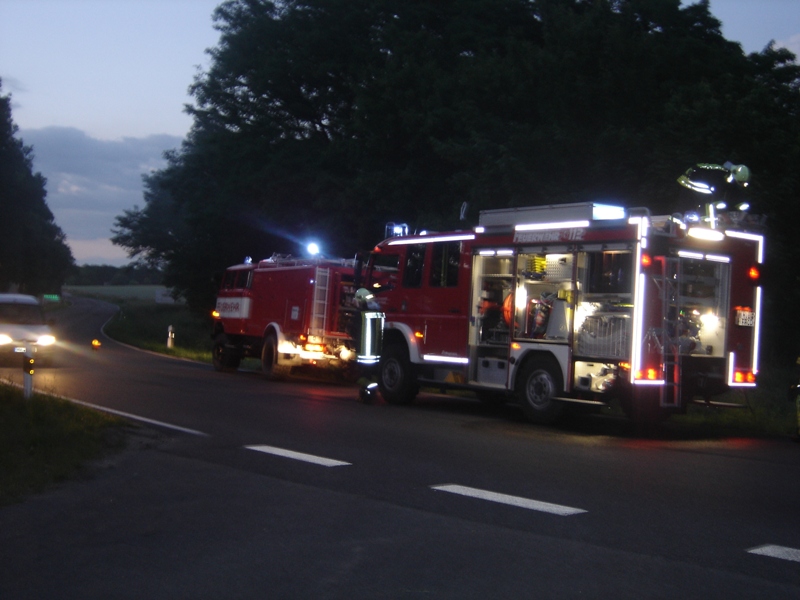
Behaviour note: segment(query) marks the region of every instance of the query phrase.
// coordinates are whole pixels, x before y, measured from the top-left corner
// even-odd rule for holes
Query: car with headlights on
[[[56,340],[50,324],[46,319],[43,308],[38,299],[30,295],[18,294],[0,294],[0,355],[5,363],[12,360],[15,355],[21,358],[28,349],[37,358],[46,362],[52,358]]]

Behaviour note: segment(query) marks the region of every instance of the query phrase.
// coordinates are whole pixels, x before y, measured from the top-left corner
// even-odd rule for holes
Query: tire
[[[521,371],[517,381],[516,392],[517,400],[527,419],[533,422],[547,424],[555,422],[561,417],[564,407],[562,403],[555,399],[563,389],[562,378],[559,367],[555,361],[548,359],[535,358],[527,362]]]
[[[417,385],[412,373],[411,365],[406,348],[397,344],[386,346],[380,358],[378,382],[381,394],[388,403],[395,404],[410,404],[417,394]]]
[[[212,362],[215,370],[222,372],[232,372],[237,370],[240,364],[241,358],[240,353],[230,345],[228,338],[224,333],[220,333],[215,339],[212,349]]]
[[[262,349],[261,361],[262,371],[266,378],[273,381],[283,380],[288,373],[288,369],[278,365],[278,348],[277,339],[274,333],[270,333],[266,337],[263,344]]]

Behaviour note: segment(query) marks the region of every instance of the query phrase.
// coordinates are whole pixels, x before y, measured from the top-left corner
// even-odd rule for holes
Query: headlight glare
[[[37,341],[37,345],[42,346],[48,346],[54,344],[56,340],[54,336],[50,335],[41,335]]]

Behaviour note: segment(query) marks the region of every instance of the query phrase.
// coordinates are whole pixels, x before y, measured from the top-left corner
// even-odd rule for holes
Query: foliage
[[[304,239],[317,237],[330,254],[347,256],[374,245],[388,221],[407,222],[414,228],[438,229],[473,226],[480,209],[607,199],[628,206],[648,206],[655,214],[693,209],[699,200],[675,183],[676,177],[698,162],[747,164],[756,175],[750,190],[756,211],[769,215],[768,270],[789,276],[795,286],[766,285],[774,341],[778,329],[800,330],[796,307],[800,300],[800,249],[792,241],[798,211],[800,135],[800,68],[790,52],[770,46],[746,57],[739,45],[724,38],[706,0],[683,7],[679,0],[401,0],[227,0],[214,14],[221,41],[210,51],[212,62],[192,85],[194,127],[179,151],[167,154],[168,166],[146,178],[145,204],[118,216],[114,241],[142,259],[164,267],[166,285],[179,289],[193,307],[209,308],[219,273],[248,254],[258,259],[279,252],[297,253]],[[465,223],[457,219],[463,202],[469,203]]]
[[[0,96],[0,216],[0,292],[15,284],[21,292],[36,294],[58,291],[74,261],[63,232],[55,223],[53,215],[46,203],[45,177],[32,171],[33,153],[31,148],[15,137],[18,130],[11,117],[11,96]]]
[[[28,494],[42,490],[53,483],[67,478],[86,461],[98,458],[107,452],[120,449],[125,442],[119,428],[125,423],[121,419],[79,406],[66,401],[37,394],[26,400],[20,391],[6,384],[0,384],[0,505],[17,501]]]

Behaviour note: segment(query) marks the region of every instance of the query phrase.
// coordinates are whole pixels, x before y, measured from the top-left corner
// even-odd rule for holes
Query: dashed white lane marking
[[[749,553],[767,556],[796,562],[800,562],[800,549],[776,545],[767,544],[749,549],[747,552]]]
[[[350,463],[332,459],[293,451],[281,448],[265,445],[253,445],[251,446],[246,446],[247,449],[297,460],[316,464],[328,467],[343,466],[351,465]]]
[[[513,496],[454,484],[432,485],[432,489],[485,500],[532,510],[554,514],[562,516],[566,516],[588,512],[586,510],[544,502],[517,496]]]

